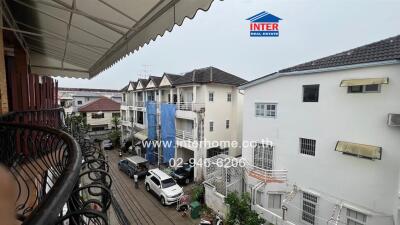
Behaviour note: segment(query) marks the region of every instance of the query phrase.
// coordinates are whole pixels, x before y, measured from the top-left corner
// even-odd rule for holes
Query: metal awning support
[[[199,10],[207,11],[214,0],[127,0],[113,1],[97,0],[99,4],[93,5],[93,1],[79,0],[66,1],[62,0],[43,1],[39,0],[26,1],[20,0],[0,0],[2,4],[2,11],[5,23],[0,27],[4,30],[9,30],[15,33],[22,46],[27,52],[33,72],[41,75],[62,76],[85,78],[92,78],[129,54],[162,35],[167,31],[171,31],[175,25],[180,26],[186,17],[192,19]]]
[[[366,85],[381,84],[388,84],[389,80],[389,78],[385,77],[387,78],[374,78],[356,79],[342,80],[340,86],[341,87],[358,86]]]

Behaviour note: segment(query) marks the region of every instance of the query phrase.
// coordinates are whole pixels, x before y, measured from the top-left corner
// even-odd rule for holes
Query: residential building
[[[239,156],[241,152],[239,147],[241,143],[241,126],[242,96],[237,87],[247,81],[243,79],[214,67],[209,67],[194,70],[181,75],[177,75],[165,73],[162,77],[151,76],[147,79],[140,79],[135,82],[130,82],[124,92],[125,100],[121,105],[122,131],[123,137],[127,139],[131,138],[131,128],[133,124],[135,137],[143,140],[147,138],[147,125],[146,102],[153,101],[158,105],[158,127],[163,126],[160,116],[160,112],[159,108],[160,104],[176,104],[176,116],[175,120],[176,138],[175,159],[181,159],[185,162],[192,158],[196,161],[213,156],[217,154],[224,153],[234,156]],[[230,142],[237,141],[239,145],[223,147],[220,142]],[[202,172],[199,167],[195,167],[195,175],[197,179],[202,179]],[[214,147],[209,143],[216,143]]]
[[[122,94],[120,90],[104,89],[80,88],[70,88],[60,87],[58,90],[58,97],[59,105],[62,106],[67,114],[70,114],[74,112],[78,112],[78,108],[90,102],[98,99],[104,96],[113,100],[120,103],[122,102]]]
[[[95,131],[108,130],[115,127],[113,123],[113,117],[120,118],[120,110],[121,104],[109,98],[105,97],[102,97],[90,102],[83,106],[79,107],[78,112],[84,116],[89,127],[89,131]]]
[[[244,90],[243,140],[259,143],[243,149],[242,155],[251,165],[246,177],[247,191],[252,192],[252,207],[272,224],[327,224],[388,225],[399,224],[399,161],[400,131],[399,127],[400,100],[400,35],[285,69],[250,82],[240,87]],[[281,217],[285,214],[285,220]]]
[[[93,3],[88,1],[70,2],[58,1],[53,3],[46,1],[3,1],[1,5],[0,64],[0,157],[2,180],[2,199],[2,223],[31,225],[40,224],[109,224],[111,220],[124,225],[128,222],[108,218],[110,207],[119,207],[112,198],[113,184],[108,164],[99,148],[86,139],[86,132],[78,125],[66,127],[62,111],[58,106],[58,82],[52,77],[57,76],[81,78],[92,78],[113,65],[128,54],[133,52],[177,24],[181,25],[186,16],[192,18],[199,9],[208,10],[212,0],[190,1],[164,2],[145,1],[103,2],[93,7]]]

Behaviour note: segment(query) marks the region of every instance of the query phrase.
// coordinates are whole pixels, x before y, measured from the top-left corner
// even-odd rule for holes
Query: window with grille
[[[215,122],[211,121],[209,123],[209,130],[210,132],[214,131],[214,123]]]
[[[226,129],[229,129],[230,127],[230,121],[228,120],[226,120]]]
[[[92,113],[91,116],[92,119],[99,119],[104,118],[104,113]]]
[[[316,210],[318,197],[308,193],[303,192],[302,211],[302,220],[307,223],[310,224],[314,225],[316,221]]]
[[[256,103],[255,106],[255,113],[256,117],[274,118],[276,117],[277,105],[276,103]]]
[[[214,100],[214,93],[213,92],[209,92],[209,102],[213,102]]]
[[[227,95],[227,101],[230,102],[232,101],[232,95],[233,94],[229,93]]]
[[[347,225],[366,225],[367,215],[364,214],[356,211],[355,210],[347,209]]]
[[[281,194],[268,194],[268,208],[279,209],[281,208]]]
[[[268,170],[272,170],[273,166],[273,146],[259,143],[257,143],[254,149],[253,162],[254,166]]]
[[[315,156],[315,152],[316,140],[303,138],[300,138],[300,153],[303,154],[309,155],[311,156]]]

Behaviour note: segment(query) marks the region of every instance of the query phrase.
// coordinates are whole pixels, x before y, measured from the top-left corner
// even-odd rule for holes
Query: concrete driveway
[[[117,163],[121,159],[118,155],[118,150],[115,149],[110,151],[106,151],[110,167],[110,173],[113,180],[112,189],[114,195],[125,215],[132,225],[134,224],[141,225],[195,225],[199,224],[199,220],[192,220],[189,215],[182,217],[181,213],[176,211],[176,205],[168,206],[162,206],[159,200],[152,194],[147,192],[144,187],[144,179],[139,179],[139,189],[136,189],[134,185],[133,179],[129,178],[126,174],[121,171],[119,171]],[[114,224],[113,221],[117,222],[114,214],[114,220],[110,214],[110,224]],[[185,194],[190,190],[191,186],[184,186]]]

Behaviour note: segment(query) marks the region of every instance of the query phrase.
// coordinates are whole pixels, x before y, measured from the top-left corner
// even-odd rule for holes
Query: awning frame
[[[342,152],[344,154],[354,156],[361,158],[363,158],[373,160],[381,160],[382,158],[382,147],[375,146],[363,144],[354,143],[350,142],[342,141],[337,141],[335,148],[335,151]],[[338,147],[340,143],[348,144],[353,145],[358,145],[360,147],[372,147],[377,148],[379,153],[379,157],[374,157],[376,158],[369,157],[365,155],[357,154],[351,152],[343,151],[338,150]]]
[[[387,84],[389,83],[389,79],[388,77],[384,77],[382,78],[370,78],[358,79],[354,79],[342,80],[340,84],[340,87],[344,87],[359,86],[371,85],[378,84],[378,85],[383,84]]]

